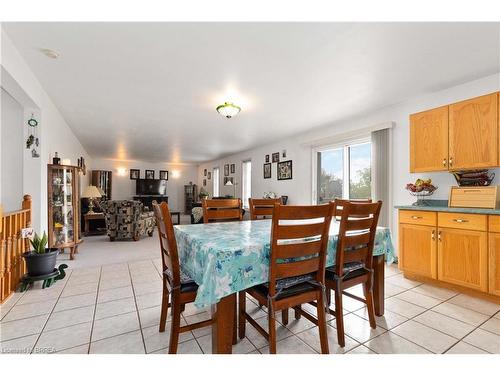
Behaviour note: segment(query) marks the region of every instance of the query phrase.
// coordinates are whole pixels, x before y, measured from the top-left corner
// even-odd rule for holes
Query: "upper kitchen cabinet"
[[[469,169],[486,168],[498,166],[499,151],[498,148],[498,93],[494,93],[449,105],[449,169]]]
[[[410,172],[416,172],[439,171],[448,170],[448,106],[444,106],[438,108],[410,115]]]

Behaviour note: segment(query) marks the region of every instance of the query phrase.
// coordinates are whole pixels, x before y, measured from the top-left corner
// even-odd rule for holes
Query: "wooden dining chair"
[[[207,199],[203,200],[203,217],[204,223],[214,222],[221,221],[232,221],[243,220],[242,205],[241,199]]]
[[[353,199],[349,200],[341,199],[336,199],[334,200],[335,204],[335,209],[334,216],[336,220],[340,220],[341,218],[342,212],[344,205],[344,203],[372,203],[372,199]]]
[[[162,261],[163,289],[159,331],[164,333],[167,317],[168,308],[171,307],[172,311],[171,329],[170,333],[169,354],[175,354],[177,350],[179,338],[179,334],[185,332],[204,327],[212,324],[212,320],[207,320],[183,326],[180,325],[181,313],[184,309],[185,304],[194,302],[198,288],[198,285],[188,276],[181,271],[180,265],[172,221],[167,202],[163,202],[160,204],[153,203],[153,207],[159,234]]]
[[[282,204],[281,198],[271,199],[257,199],[249,198],[249,202],[250,216],[251,220],[264,219],[272,216],[275,204]]]
[[[312,301],[317,301],[318,326],[320,335],[321,352],[327,354],[329,351],[326,327],[325,304],[324,294],[325,288],[325,265],[330,223],[333,213],[334,203],[324,205],[314,206],[283,206],[275,203],[272,221],[269,278],[269,282],[255,286],[239,293],[239,335],[241,339],[245,337],[245,329],[247,321],[261,334],[269,341],[269,350],[272,354],[276,353],[276,333],[275,312]],[[255,298],[261,304],[268,306],[268,333],[245,311],[246,301],[246,293]]]
[[[373,294],[373,250],[375,241],[377,225],[382,204],[381,200],[375,203],[361,202],[335,201],[335,212],[339,213],[338,207],[342,205],[340,224],[338,236],[335,265],[326,269],[326,280],[327,296],[334,290],[335,302],[335,312],[329,308],[329,312],[335,315],[338,340],[340,347],[345,347],[345,338],[343,316],[343,303],[342,296],[345,295],[366,304],[371,328],[376,328]],[[360,284],[363,284],[364,299],[344,290]]]

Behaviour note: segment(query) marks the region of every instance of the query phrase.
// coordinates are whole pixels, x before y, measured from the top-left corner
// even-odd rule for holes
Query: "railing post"
[[[11,239],[9,236],[6,240],[6,255],[5,260],[6,258],[5,267],[5,273],[4,294],[4,298],[6,298],[10,295],[11,289]]]
[[[27,210],[29,210],[24,214],[26,215],[24,223],[25,223],[25,227],[30,227],[32,222],[32,199],[31,195],[27,194],[23,196],[22,209]],[[30,243],[28,238],[27,238],[22,241],[24,241],[24,245],[21,252],[21,265],[22,263],[21,272],[21,276],[23,276],[26,272],[26,264],[24,258],[22,257],[22,253],[29,250],[30,246]]]
[[[0,240],[0,302],[3,302],[6,297],[5,292],[5,262],[6,256],[5,245],[5,241],[2,237]]]

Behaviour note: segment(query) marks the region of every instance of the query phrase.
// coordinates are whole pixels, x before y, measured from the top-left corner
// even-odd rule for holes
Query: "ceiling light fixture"
[[[60,55],[59,53],[53,50],[49,49],[41,49],[40,51],[48,57],[53,59],[57,59]]]
[[[218,113],[227,118],[231,118],[235,116],[241,111],[240,107],[235,105],[232,103],[225,102],[223,105],[219,105],[216,109]]]

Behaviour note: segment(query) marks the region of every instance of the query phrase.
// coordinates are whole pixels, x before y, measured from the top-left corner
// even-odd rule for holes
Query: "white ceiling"
[[[422,93],[438,90],[500,71],[500,23],[200,23],[3,23],[4,28],[91,156],[155,161],[198,162],[210,160],[388,105]],[[242,107],[241,115],[229,120],[217,115],[215,107],[229,98]],[[60,53],[60,59],[53,60],[40,53],[39,48],[50,48]]]

